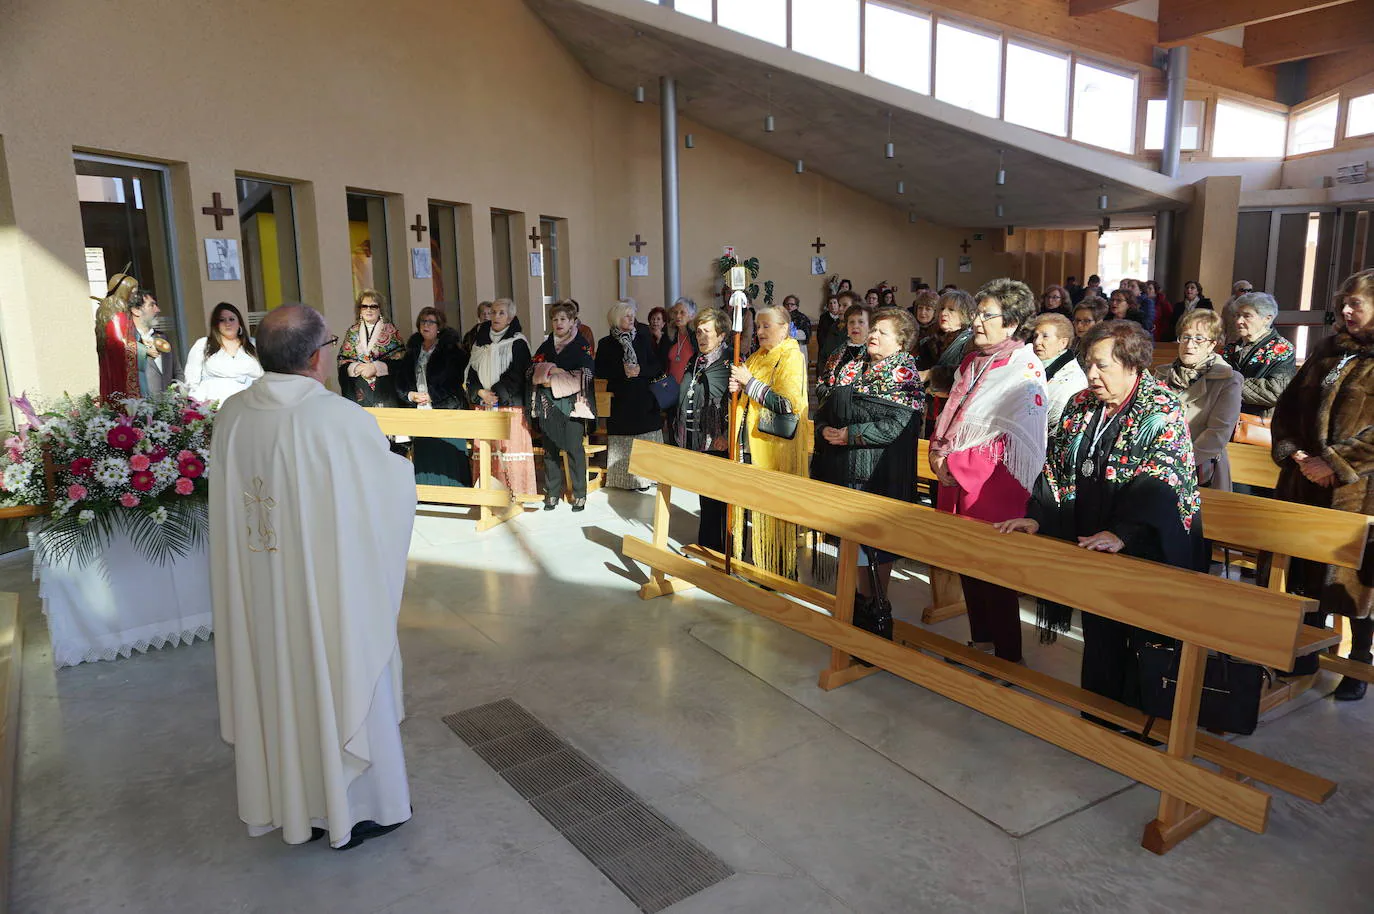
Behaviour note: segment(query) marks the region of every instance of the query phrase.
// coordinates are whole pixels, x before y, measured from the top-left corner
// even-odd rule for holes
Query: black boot
[[[1368,685],[1365,681],[1346,676],[1344,676],[1331,696],[1338,701],[1357,701],[1362,699],[1365,695]]]
[[[1371,650],[1374,645],[1374,618],[1349,620],[1352,644],[1348,660],[1369,665],[1374,659],[1374,654]],[[1333,693],[1333,699],[1340,701],[1357,701],[1363,699],[1369,685],[1364,681],[1346,675]]]

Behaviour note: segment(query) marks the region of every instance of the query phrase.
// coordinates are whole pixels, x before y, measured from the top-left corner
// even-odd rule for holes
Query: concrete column
[[[663,243],[664,247],[664,306],[669,307],[681,294],[681,248],[678,173],[678,143],[676,86],[673,77],[660,77],[660,84]]]
[[[1241,181],[1240,176],[1213,176],[1194,183],[1195,193],[1193,204],[1182,218],[1178,233],[1178,271],[1182,281],[1198,280],[1215,301],[1224,300],[1231,284],[1234,263]]]

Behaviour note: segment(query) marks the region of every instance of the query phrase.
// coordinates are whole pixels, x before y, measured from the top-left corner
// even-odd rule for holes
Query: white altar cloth
[[[35,553],[34,571],[50,633],[55,667],[75,666],[79,663],[128,657],[132,652],[208,639],[212,631],[212,614],[207,547],[203,546],[162,566],[143,557],[121,531],[116,531],[100,558],[87,565],[50,564],[40,561]]]

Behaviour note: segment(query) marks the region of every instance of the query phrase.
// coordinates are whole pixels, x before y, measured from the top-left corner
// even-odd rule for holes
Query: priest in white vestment
[[[374,418],[356,404],[325,389],[323,379],[333,370],[335,356],[323,316],[302,304],[276,308],[262,323],[256,343],[265,375],[223,405],[215,420],[210,471],[210,541],[217,683],[222,737],[235,747],[239,815],[254,837],[281,828],[283,841],[293,845],[328,835],[332,847],[346,848],[386,833],[412,816],[399,728],[403,713],[397,623],[416,504],[413,470],[405,459],[392,453]]]

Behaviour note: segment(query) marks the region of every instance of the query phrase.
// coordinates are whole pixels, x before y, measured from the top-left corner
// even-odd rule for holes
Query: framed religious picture
[[[229,238],[205,238],[205,244],[208,278],[212,281],[239,281],[243,278],[239,257],[238,240]]]
[[[972,273],[972,260],[971,256],[965,255],[960,255],[958,263],[958,271],[961,273]]]
[[[412,247],[410,251],[411,257],[412,277],[417,279],[432,278],[432,251],[426,247]]]
[[[827,259],[823,256],[813,256],[810,258],[811,264],[811,275],[825,275],[827,272]]]
[[[529,275],[532,277],[543,277],[543,269],[542,252],[538,251],[529,252]]]
[[[631,276],[649,276],[649,255],[631,255],[629,259],[629,271]]]

